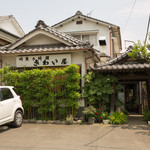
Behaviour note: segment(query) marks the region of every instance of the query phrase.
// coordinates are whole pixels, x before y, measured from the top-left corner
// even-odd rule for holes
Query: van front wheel
[[[13,126],[16,127],[16,128],[21,126],[23,121],[23,115],[21,111],[19,110],[18,109],[15,113],[14,117],[14,121],[12,123]]]

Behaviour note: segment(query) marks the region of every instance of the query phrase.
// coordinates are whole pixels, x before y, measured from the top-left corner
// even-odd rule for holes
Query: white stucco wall
[[[57,29],[63,32],[68,32],[72,33],[79,32],[84,32],[84,30],[86,34],[91,33],[91,34],[96,31],[97,31],[97,46],[94,46],[94,48],[100,51],[105,53],[110,56],[110,35],[109,26],[103,25],[98,23],[98,25],[96,22],[92,22],[87,20],[81,19],[76,19],[78,20],[71,21],[66,24],[62,24],[64,25],[57,28]],[[99,43],[99,37],[103,37],[105,36],[106,38],[106,46],[100,46]],[[83,23],[81,24],[76,24],[76,21],[82,20]]]
[[[64,40],[59,37],[48,32],[43,30],[34,30],[34,31],[29,34],[28,34],[23,38],[19,41],[10,47],[10,49],[14,49],[19,46],[22,45],[22,44],[27,46],[27,45],[31,46],[29,45],[39,45],[43,44],[41,45],[48,44],[57,44],[59,43],[64,44],[69,46],[71,44],[68,41]],[[43,38],[40,38],[41,37]]]
[[[95,30],[97,30],[99,29],[99,25],[90,21],[82,19],[76,19],[76,20],[70,22],[66,24],[63,24],[63,26],[58,28],[60,30],[64,32],[79,31]],[[83,23],[81,24],[76,24],[76,21],[81,21],[82,20]]]
[[[72,64],[74,64],[81,65],[81,75],[84,76],[85,74],[85,59],[83,53],[84,52],[74,52],[71,54],[72,58],[71,56],[72,60]]]
[[[61,43],[59,41],[55,40],[52,38],[45,36],[47,35],[40,34],[38,35],[37,35],[27,41],[26,40],[26,45],[39,45],[52,44],[56,44]]]
[[[4,66],[9,65],[15,67],[16,65],[16,56],[14,55],[3,55],[1,56],[2,62],[2,67],[6,67]]]
[[[82,51],[80,52],[69,52],[66,54],[71,54],[71,64],[73,64],[80,65],[81,67],[81,75],[84,76],[85,74],[85,59]],[[11,66],[16,67],[16,57],[19,55],[1,55],[2,63],[2,67],[6,66],[6,64]],[[46,53],[49,55],[53,55],[54,53],[52,54],[50,53]],[[23,56],[25,56],[31,56],[31,54],[29,55],[30,54],[26,55]],[[59,53],[55,53],[56,55],[58,54],[60,55],[60,53]],[[36,55],[38,54],[32,54],[32,56]],[[65,53],[61,53],[61,54],[63,54],[64,56]],[[43,55],[41,54],[43,53],[39,54],[37,55]],[[45,53],[44,55],[46,55]],[[22,56],[24,55],[20,55]]]

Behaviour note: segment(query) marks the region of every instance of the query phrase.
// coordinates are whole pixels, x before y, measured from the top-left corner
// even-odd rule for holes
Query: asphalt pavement
[[[141,125],[143,124],[134,125],[136,124],[114,125],[102,125],[98,124],[90,125],[65,125],[43,124],[24,124],[19,128],[10,128],[6,126],[0,127],[0,150],[150,150],[150,128],[147,124]]]

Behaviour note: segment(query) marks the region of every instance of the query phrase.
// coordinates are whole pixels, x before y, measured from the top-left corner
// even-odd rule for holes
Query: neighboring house
[[[18,70],[26,66],[28,69],[39,68],[43,68],[43,66],[50,68],[62,68],[71,64],[75,64],[79,66],[80,70],[79,71],[82,77],[86,74],[87,70],[87,66],[88,66],[92,63],[94,63],[99,62],[99,58],[97,54],[90,44],[89,42],[83,42],[71,36],[59,31],[56,29],[52,27],[47,26],[43,21],[39,21],[36,26],[35,29],[30,32],[9,46],[5,47],[2,48],[4,49],[0,49],[0,56],[1,54],[0,60],[2,64],[2,68],[3,67],[7,64],[13,67],[18,69]],[[84,102],[82,99],[81,106],[84,107]],[[81,84],[83,85],[83,81]]]
[[[0,46],[2,46],[10,44],[14,42],[18,39],[21,38],[5,30],[0,28]]]
[[[12,15],[8,16],[0,16],[0,46],[6,45],[10,44],[14,42],[21,37],[24,36],[24,32],[16,20]]]
[[[82,41],[88,41],[95,46],[94,47],[94,48],[102,53],[104,53],[112,58],[114,58],[121,54],[120,53],[120,52],[122,49],[121,39],[120,30],[119,26],[114,25],[110,23],[99,20],[88,16],[83,15],[80,11],[77,11],[75,15],[64,20],[52,26],[61,31],[71,35],[78,39]]]

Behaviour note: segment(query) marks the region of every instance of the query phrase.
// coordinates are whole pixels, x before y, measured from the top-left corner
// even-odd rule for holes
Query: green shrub
[[[144,114],[148,112],[149,110],[146,106],[144,109],[143,107],[143,112]]]
[[[105,75],[99,74],[92,72],[87,72],[89,73],[85,75],[84,80],[85,78],[85,83],[83,89],[83,96],[87,103],[87,104],[92,105],[101,106],[106,105],[107,107],[110,103],[110,96],[112,93],[116,93],[116,91],[120,91],[121,87],[121,86],[118,81],[117,78],[111,75]],[[111,86],[114,84],[115,84],[115,86]]]
[[[127,117],[123,112],[119,113],[120,112],[116,112],[112,113],[109,117],[111,125],[112,124],[122,124],[126,123],[127,119]]]
[[[144,118],[149,121],[150,121],[150,111],[149,111],[144,114]]]
[[[44,120],[51,119],[55,120],[56,119],[65,119],[68,114],[73,114],[71,115],[75,116],[78,108],[79,108],[80,91],[79,81],[80,79],[80,75],[81,74],[77,73],[79,69],[79,66],[73,64],[63,69],[58,69],[54,71],[50,69],[44,68],[42,70],[38,69],[28,70],[25,68],[21,70],[13,70],[13,68],[7,67],[0,69],[0,77],[1,75],[0,81],[5,85],[9,85],[14,86],[15,89],[18,95],[19,95],[23,98],[22,99],[24,110],[24,118],[27,119],[31,119],[35,118]]]
[[[71,124],[73,123],[73,116],[72,115],[68,115],[66,118],[66,124],[70,125]]]
[[[93,117],[94,116],[96,112],[96,108],[92,106],[88,106],[90,107],[85,107],[83,113],[84,114],[88,116],[86,117]]]

